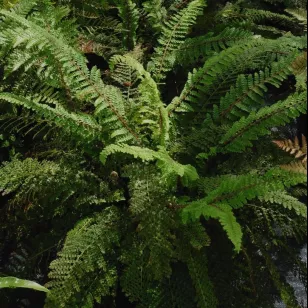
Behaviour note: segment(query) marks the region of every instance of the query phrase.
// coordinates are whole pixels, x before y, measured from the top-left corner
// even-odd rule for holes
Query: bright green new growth
[[[0,167],[0,194],[7,199],[0,215],[0,271],[21,277],[32,276],[37,266],[41,270],[43,260],[51,266],[48,276],[46,307],[94,307],[98,304],[113,306],[122,292],[136,307],[167,308],[267,307],[273,306],[278,294],[287,305],[295,303],[293,291],[282,279],[273,260],[273,252],[287,251],[290,261],[301,274],[305,271],[298,257],[288,246],[290,239],[297,239],[300,244],[306,233],[307,206],[298,200],[307,182],[303,163],[299,166],[275,146],[272,141],[285,139],[297,118],[306,112],[307,89],[305,73],[307,69],[306,42],[302,14],[287,11],[298,18],[259,9],[248,9],[240,2],[222,7],[201,0],[185,1],[90,1],[83,3],[74,0],[56,1],[57,8],[50,0],[36,1],[22,0],[10,10],[0,2],[0,158],[6,160]],[[6,266],[2,269],[2,243],[13,242],[14,248]],[[99,69],[91,59],[95,53],[99,60],[109,68]],[[273,291],[273,300],[263,298],[268,289]],[[295,146],[302,149],[306,145],[304,136]],[[18,280],[24,286],[41,288],[37,285]],[[30,264],[14,266],[24,258]],[[2,140],[9,150],[2,153]],[[19,269],[30,269],[22,276]]]
[[[4,277],[0,278],[0,289],[7,288],[24,288],[31,289],[39,291],[48,293],[49,291],[48,289],[35,282],[27,280],[20,279],[13,277]]]

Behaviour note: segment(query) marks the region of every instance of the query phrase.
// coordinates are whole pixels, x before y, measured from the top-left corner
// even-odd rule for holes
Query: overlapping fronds
[[[220,185],[209,193],[208,196],[203,199],[189,203],[182,212],[182,216],[185,222],[192,220],[197,220],[202,216],[218,219],[227,233],[229,237],[238,252],[241,248],[242,234],[241,228],[237,222],[232,209],[237,209],[243,207],[251,200],[258,198],[262,198],[267,201],[271,201],[273,197],[272,192],[302,183],[305,183],[306,179],[302,176],[292,175],[288,172],[281,170],[274,169],[269,171],[263,176],[259,176],[254,174],[227,178],[221,181]],[[306,216],[305,206],[299,202],[295,202],[294,198],[285,196],[281,198],[277,197],[276,202],[296,211],[299,215]],[[293,202],[286,206],[286,198]]]
[[[79,168],[71,163],[70,167],[65,161],[61,162],[43,161],[41,162],[36,159],[29,159],[21,160],[15,159],[11,162],[4,164],[0,169],[0,192],[2,196],[12,195],[10,204],[14,207],[22,208],[25,212],[39,207],[45,211],[45,216],[49,215],[53,216],[56,208],[58,214],[65,212],[67,207],[73,204],[76,208],[80,206],[89,206],[95,204],[99,205],[108,201],[109,197],[108,189],[104,188],[103,182],[93,173],[85,171],[75,171]],[[87,189],[83,189],[85,185],[89,185]],[[52,208],[47,206],[52,202]]]
[[[65,129],[69,133],[85,140],[93,139],[102,136],[102,128],[97,122],[94,118],[89,115],[85,114],[81,114],[72,113],[68,111],[61,106],[53,108],[48,105],[41,103],[40,97],[29,98],[15,95],[11,93],[0,93],[0,100],[6,101],[12,104],[22,106],[27,109],[34,111],[41,119],[45,119],[50,122]]]
[[[90,73],[87,67],[85,58],[74,49],[59,38],[53,35],[33,22],[23,18],[14,13],[2,10],[0,14],[6,18],[6,20],[15,22],[22,27],[15,27],[8,30],[7,36],[4,40],[6,44],[14,42],[14,48],[22,46],[35,47],[42,51],[47,53],[50,57],[60,65],[62,72],[65,76],[65,82],[69,88],[73,96],[79,99],[93,103],[96,107],[96,113],[100,124],[104,126],[106,134],[112,139],[125,140],[125,141],[133,139],[138,140],[139,138],[129,126],[124,114],[122,98],[121,94],[117,88],[104,85],[100,77],[100,71],[94,67]]]
[[[307,52],[304,52],[296,58],[294,62],[292,64],[292,68],[297,80],[297,85],[296,85],[299,90],[304,89],[304,90],[307,89]]]
[[[290,14],[294,17],[299,20],[300,24],[304,26],[306,33],[307,31],[307,10],[303,9],[286,9],[286,12]]]
[[[161,146],[165,146],[169,140],[169,129],[170,125],[168,116],[156,83],[151,76],[140,63],[129,55],[123,56],[116,56],[111,59],[110,65],[113,72],[113,78],[124,88],[123,93],[129,108],[130,118],[135,127],[142,126],[138,129],[145,134],[144,129],[152,131],[151,139],[157,141]]]
[[[191,26],[195,23],[196,19],[202,12],[205,5],[205,0],[195,0],[190,2],[187,7],[183,9],[178,13],[171,17],[166,23],[162,30],[161,38],[160,36],[159,41],[160,46],[156,48],[151,64],[154,77],[154,79],[158,81],[162,81],[173,66],[176,58],[175,53],[180,47],[183,43],[186,36]]]
[[[175,111],[192,111],[201,99],[203,103],[202,109],[206,110],[209,104],[213,104],[216,100],[220,100],[222,91],[227,92],[240,73],[241,73],[252,67],[262,69],[259,65],[268,61],[270,63],[278,56],[277,49],[283,45],[286,50],[288,50],[287,54],[304,48],[305,42],[302,38],[291,40],[287,37],[275,41],[256,38],[238,45],[233,46],[210,58],[201,69],[195,70],[189,74],[187,82],[180,96],[174,98],[171,104],[167,108],[170,115]]]
[[[298,256],[298,248],[290,245],[295,239],[300,246],[306,240],[307,206],[303,203],[307,181],[307,139],[274,141],[281,151],[273,146],[272,140],[298,134],[295,127],[307,108],[307,38],[304,34],[306,19],[300,11],[284,11],[290,0],[232,1],[224,6],[212,0],[207,9],[205,0],[91,0],[87,1],[71,0],[18,0],[16,4],[0,1],[0,269],[6,276],[19,277],[44,283],[50,289],[45,305],[51,308],[65,307],[130,306],[129,302],[139,308],[164,308],[273,307],[279,296],[289,307],[297,307],[291,287],[283,280],[277,269],[280,257],[304,278],[305,267]],[[12,299],[1,290],[5,308],[22,304],[18,291]],[[293,8],[303,7],[302,0],[291,1]],[[44,306],[43,302],[36,303],[29,297],[29,306]]]
[[[289,210],[294,210],[296,214],[302,217],[307,218],[307,206],[301,202],[296,198],[287,194],[285,191],[271,191],[264,195],[265,196],[261,196],[258,198],[262,201],[268,202],[272,204],[278,204]]]

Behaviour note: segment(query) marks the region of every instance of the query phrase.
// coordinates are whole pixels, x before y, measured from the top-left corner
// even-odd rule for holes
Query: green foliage
[[[51,291],[46,307],[65,307],[68,305],[77,304],[83,307],[92,307],[94,302],[100,302],[102,297],[110,294],[115,287],[117,279],[117,271],[112,257],[115,251],[115,247],[119,245],[119,237],[120,231],[117,224],[120,218],[119,214],[116,208],[107,208],[103,212],[92,218],[88,218],[80,222],[73,230],[68,233],[63,249],[59,254],[59,258],[50,265],[51,270],[49,277],[54,280],[47,284]]]
[[[130,0],[117,0],[116,2],[119,12],[119,16],[121,17],[123,24],[123,28],[125,29],[124,38],[123,42],[127,49],[132,50],[134,47],[136,43],[137,38],[136,31],[138,27],[139,16],[139,12],[134,1]]]
[[[21,0],[16,6],[1,2],[0,19],[0,268],[1,276],[14,276],[37,281],[50,289],[45,303],[45,307],[84,307],[128,305],[128,300],[138,307],[164,308],[273,307],[276,299],[282,299],[288,307],[299,307],[291,287],[284,281],[277,263],[277,254],[304,277],[305,269],[290,241],[303,245],[306,235],[307,207],[301,198],[307,181],[307,139],[291,141],[273,141],[290,139],[299,116],[306,113],[307,87],[307,41],[303,11],[296,11],[301,5],[286,6],[286,1],[235,1],[224,6],[212,1],[135,1],[131,0],[101,1],[35,1]],[[20,300],[5,290],[5,305],[14,306]],[[290,161],[291,157],[279,148],[293,155],[299,161]],[[123,296],[126,302],[117,304]]]
[[[108,156],[114,153],[122,153],[131,155],[144,161],[145,162],[149,161],[158,160],[157,166],[161,169],[162,174],[168,178],[173,175],[177,175],[184,178],[184,182],[187,186],[191,182],[195,181],[198,177],[197,171],[193,166],[189,165],[182,165],[173,160],[163,148],[156,152],[146,148],[141,148],[132,146],[122,145],[110,145],[104,149],[100,157],[103,164],[105,164]]]
[[[194,0],[188,4],[187,8],[182,9],[180,12],[173,16],[167,21],[165,26],[163,27],[161,35],[158,41],[160,46],[156,48],[151,64],[153,73],[155,80],[162,81],[165,77],[167,73],[171,70],[174,64],[175,60],[175,53],[179,48],[183,42],[187,33],[192,25],[196,22],[197,16],[201,15],[202,11],[205,6],[205,0]]]
[[[2,277],[4,278],[0,278],[0,289],[3,288],[26,288],[44,292],[49,292],[49,290],[36,283],[32,281],[24,280],[13,277]]]

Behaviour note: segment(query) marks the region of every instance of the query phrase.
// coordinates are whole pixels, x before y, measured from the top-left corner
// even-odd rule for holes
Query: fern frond
[[[47,105],[39,103],[41,101],[38,99],[31,100],[31,98],[28,99],[24,97],[15,95],[10,93],[0,93],[0,100],[6,101],[12,104],[22,106],[26,108],[35,112],[40,118],[44,118],[53,123],[61,127],[66,130],[74,136],[79,136],[85,140],[94,139],[102,135],[102,127],[98,124],[94,118],[86,114],[81,114],[71,113],[66,110],[60,106],[53,108]]]
[[[213,204],[211,205],[205,202],[205,200],[201,200],[190,203],[182,212],[182,217],[185,223],[191,220],[198,220],[201,216],[213,218],[218,219],[223,228],[234,245],[237,252],[241,251],[242,240],[243,234],[240,226],[237,222],[231,207],[227,204],[223,204],[223,203],[216,205]]]
[[[188,262],[188,267],[191,278],[196,290],[197,296],[197,304],[199,308],[216,308],[218,304],[215,295],[213,285],[210,279],[208,272],[208,268],[207,259],[206,255],[204,251],[196,253],[192,254]]]
[[[203,36],[192,38],[186,39],[182,46],[178,49],[176,53],[177,57],[177,62],[182,65],[184,65],[187,63],[193,63],[200,59],[212,54],[215,52],[219,52],[241,42],[252,38],[252,33],[248,31],[236,28],[225,28],[220,34],[216,35],[213,33],[209,33]]]
[[[254,68],[265,69],[266,65],[260,68],[260,63],[272,63],[277,57],[277,48],[280,49],[282,47],[287,50],[287,55],[291,54],[301,49],[305,48],[305,39],[301,39],[289,40],[289,38],[282,38],[275,41],[255,38],[250,41],[231,47],[210,58],[201,69],[195,70],[189,74],[187,82],[180,96],[175,98],[167,108],[170,116],[174,111],[183,112],[192,111],[199,108],[206,112],[207,105],[213,105],[216,101],[221,99],[221,95],[229,90],[231,85],[235,82],[239,74],[244,72],[248,69]],[[200,101],[203,103],[200,108]]]
[[[132,50],[135,46],[137,38],[136,30],[138,29],[139,17],[140,14],[136,4],[133,0],[116,0],[117,7],[119,11],[119,15],[121,18],[123,23],[123,27],[126,31],[124,33],[124,44],[127,48],[128,50]]]
[[[170,276],[172,272],[171,265],[172,259],[176,256],[173,249],[174,237],[173,233],[176,226],[176,217],[172,210],[167,206],[171,198],[169,192],[164,185],[156,168],[152,166],[142,168],[142,175],[132,169],[131,172],[129,190],[131,195],[129,211],[133,219],[137,224],[137,233],[134,245],[138,249],[133,253],[137,252],[140,258],[145,260],[142,262],[144,265],[143,274],[145,278],[147,277],[149,281],[155,280],[159,281]],[[125,172],[127,176],[129,171]]]
[[[239,251],[241,247],[241,241],[242,233],[240,228],[235,219],[232,209],[238,209],[243,207],[251,200],[258,198],[266,198],[271,192],[281,190],[306,182],[305,176],[295,174],[293,175],[283,170],[278,169],[274,169],[269,171],[263,176],[252,174],[239,176],[227,177],[222,178],[218,187],[210,192],[207,197],[188,204],[182,211],[182,217],[185,222],[192,220],[197,220],[202,216],[215,218],[220,220],[230,239],[235,246],[237,251]],[[294,204],[294,206],[302,215],[304,212],[303,208],[298,204]],[[284,203],[281,199],[279,203]],[[279,197],[277,197],[277,201],[279,201]]]
[[[100,71],[94,67],[90,73],[87,67],[85,58],[62,40],[51,34],[46,30],[36,24],[13,13],[1,9],[0,15],[21,25],[27,29],[19,28],[10,29],[9,40],[15,41],[15,47],[26,44],[30,44],[32,48],[36,46],[54,58],[60,64],[62,69],[65,74],[66,81],[75,97],[95,104],[100,124],[104,124],[105,130],[109,132],[109,138],[123,141],[134,139],[138,141],[139,137],[135,133],[130,127],[123,113],[123,103],[119,90],[114,87],[104,85],[100,77]]]
[[[50,264],[51,271],[48,277],[52,280],[47,284],[51,291],[49,294],[46,307],[67,307],[67,305],[72,305],[84,307],[92,307],[95,302],[100,303],[103,296],[111,295],[116,285],[117,279],[117,271],[114,263],[110,260],[114,253],[114,249],[119,243],[119,234],[118,224],[120,217],[119,213],[116,208],[112,207],[106,209],[101,213],[92,218],[88,218],[80,222],[73,230],[68,233],[64,246],[57,259]]]
[[[237,80],[236,85],[231,87],[230,91],[221,99],[219,108],[214,106],[214,118],[223,121],[225,118],[229,118],[232,122],[248,114],[252,111],[260,107],[264,102],[264,95],[268,88],[266,84],[273,85],[278,88],[282,84],[283,80],[287,79],[290,74],[291,76],[291,69],[290,64],[292,60],[282,59],[281,61],[272,65],[271,69],[266,68],[264,72],[262,71],[253,75],[240,75]]]
[[[152,130],[152,134],[151,139],[157,141],[160,145],[165,147],[169,139],[169,126],[170,128],[169,118],[164,105],[161,99],[161,96],[156,83],[151,76],[138,61],[128,55],[123,56],[114,56],[111,60],[110,65],[111,69],[115,74],[115,79],[123,84],[132,81],[128,86],[129,89],[124,92],[124,94],[127,98],[129,104],[134,105],[130,110],[131,118],[133,120],[136,128],[141,124],[142,126]],[[132,96],[132,103],[130,100],[130,96]],[[133,88],[136,83],[135,89]]]
[[[302,174],[307,175],[307,162],[293,162],[287,165],[282,165],[281,168],[288,171]]]
[[[167,73],[171,70],[174,64],[175,60],[175,52],[182,45],[185,38],[190,28],[195,22],[197,18],[202,12],[205,6],[205,0],[194,0],[188,4],[188,6],[175,15],[171,17],[169,21],[168,20],[163,28],[161,36],[159,39],[160,46],[155,49],[155,53],[152,59],[151,65],[153,66],[152,71],[153,71],[154,79],[158,81],[162,81],[165,77]]]
[[[288,13],[298,20],[302,26],[303,25],[305,28],[306,33],[307,31],[307,10],[303,9],[286,9],[287,14]]]
[[[260,137],[270,133],[270,128],[283,125],[290,122],[293,119],[306,112],[306,107],[307,93],[305,93],[290,95],[285,101],[281,101],[271,106],[263,108],[257,112],[251,112],[249,116],[241,118],[238,122],[235,123],[222,139],[220,143],[224,152],[235,152],[240,153],[248,147],[253,146],[252,141],[257,141]]]
[[[261,196],[258,198],[262,201],[268,202],[272,204],[278,204],[289,210],[293,210],[297,213],[296,214],[305,218],[307,218],[307,206],[301,202],[296,198],[287,194],[285,191],[271,191],[264,195],[265,196]]]
[[[53,211],[59,214],[68,210],[72,205],[76,208],[89,206],[93,204],[98,204],[106,203],[109,198],[109,190],[104,188],[104,183],[91,172],[79,171],[73,163],[46,161],[41,162],[36,159],[29,158],[21,161],[16,159],[0,167],[0,195],[11,195],[10,205],[24,209],[26,213],[30,207],[44,209],[45,220],[48,215],[55,215]]]
[[[306,137],[302,134],[302,144],[300,144],[299,138],[297,137],[296,136],[294,141],[290,140],[279,140],[273,142],[279,147],[279,148],[288,153],[289,153],[297,158],[301,158],[303,162],[307,162],[307,154],[308,156],[307,149],[307,141]]]
[[[109,156],[115,153],[119,153],[128,154],[147,162],[158,160],[157,165],[165,176],[168,177],[171,175],[177,175],[184,178],[183,179],[186,185],[187,184],[192,181],[195,181],[198,177],[196,169],[190,165],[182,165],[172,159],[164,149],[160,148],[157,152],[147,148],[143,148],[132,146],[121,144],[123,145],[111,145],[106,147],[101,154],[100,158],[103,164],[105,164],[108,157]]]
[[[143,5],[144,9],[147,14],[147,19],[148,17],[149,24],[154,30],[159,35],[164,25],[164,22],[167,16],[167,11],[165,7],[163,5],[163,1],[161,0],[150,0],[152,1],[147,1],[143,3]]]
[[[307,52],[304,52],[304,53],[298,56],[292,64],[293,71],[296,77],[297,83],[297,85],[296,85],[299,90],[304,89],[304,90],[307,89]]]
[[[235,4],[233,8],[231,4],[228,8],[223,11],[222,20],[226,23],[230,24],[237,22],[248,22],[259,25],[262,24],[267,24],[269,21],[277,27],[288,27],[292,29],[298,25],[298,23],[295,18],[290,17],[286,15],[272,12],[267,10],[255,9],[245,9],[241,11]]]

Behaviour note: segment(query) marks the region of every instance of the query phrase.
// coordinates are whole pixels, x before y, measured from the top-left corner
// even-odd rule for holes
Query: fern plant
[[[35,280],[39,272],[41,281],[49,290],[44,307],[93,307],[97,305],[128,305],[119,302],[121,295],[138,307],[196,307],[205,308],[228,307],[272,307],[278,297],[289,307],[298,307],[292,288],[285,282],[275,262],[275,251],[289,253],[288,257],[303,275],[305,269],[295,252],[288,250],[288,241],[295,238],[301,244],[305,235],[307,207],[296,197],[306,184],[306,176],[300,168],[283,167],[288,160],[273,144],[273,140],[284,138],[284,128],[306,112],[307,88],[304,81],[306,37],[302,25],[290,16],[241,6],[241,2],[214,10],[212,23],[204,28],[200,26],[207,8],[206,1],[93,1],[81,5],[78,1],[58,1],[57,7],[50,1],[22,0],[10,9],[3,5],[0,11],[0,64],[3,69],[0,82],[1,134],[13,134],[23,144],[0,167],[1,219],[0,271],[6,275]],[[304,137],[302,142],[275,142],[278,146],[302,159],[307,155]],[[279,37],[261,36],[258,25],[268,21],[283,28],[293,30],[294,34],[279,32]],[[91,53],[104,56],[109,68],[103,71],[91,62]],[[14,268],[15,259],[23,260],[22,253],[32,262]],[[168,88],[173,81],[175,77],[175,95],[169,99]],[[117,38],[109,49],[103,47],[113,37]],[[183,72],[185,82],[178,83],[179,72]],[[148,32],[154,35],[150,40],[151,47],[147,43]],[[263,296],[268,289],[272,290],[272,296]],[[226,25],[225,20],[232,20],[232,25]],[[192,28],[201,27],[200,33]]]

